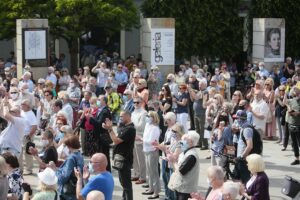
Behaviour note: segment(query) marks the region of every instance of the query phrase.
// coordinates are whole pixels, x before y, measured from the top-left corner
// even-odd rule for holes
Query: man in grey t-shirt
[[[249,154],[253,147],[253,142],[252,140],[253,136],[253,132],[252,128],[250,128],[248,123],[247,122],[247,114],[246,112],[242,110],[238,110],[236,114],[236,116],[240,129],[240,136],[238,141],[237,150],[237,156],[236,167],[238,166],[239,169],[237,173],[238,177],[242,182],[242,183],[246,183],[250,178],[250,171],[248,170],[247,163],[245,159]],[[245,139],[246,144],[242,138],[242,134]]]

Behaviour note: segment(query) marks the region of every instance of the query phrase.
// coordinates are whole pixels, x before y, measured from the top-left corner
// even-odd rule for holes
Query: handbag
[[[35,143],[33,143],[33,142],[29,140],[26,144],[26,153],[30,155],[31,155],[30,150],[29,152],[30,147],[36,148],[35,147]]]
[[[123,155],[119,154],[115,154],[114,156],[113,165],[112,167],[117,170],[122,170],[124,167],[125,161],[125,157]]]
[[[300,183],[296,180],[289,176],[285,176],[284,183],[283,181],[283,186],[281,191],[283,194],[292,198],[296,197],[296,196],[300,191]]]
[[[64,195],[68,195],[73,196],[71,195],[76,195],[76,191],[77,177],[76,178],[75,174],[73,169],[68,180],[63,186],[63,193]],[[78,167],[76,159],[74,159],[75,165],[74,167]]]
[[[232,156],[235,156],[235,152],[236,150],[235,146],[227,145],[225,145],[224,150],[224,154]]]

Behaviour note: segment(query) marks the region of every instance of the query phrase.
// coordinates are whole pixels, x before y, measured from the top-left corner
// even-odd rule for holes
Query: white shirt
[[[98,68],[97,70],[96,68],[97,76],[97,82],[99,87],[104,87],[108,78],[110,71],[109,69],[105,68]]]
[[[32,126],[37,125],[38,125],[37,119],[32,110],[25,112],[22,109],[21,113],[21,117],[23,117],[25,119],[26,123],[24,130],[25,131],[24,134],[25,136],[29,134]]]
[[[155,141],[159,142],[160,131],[159,127],[155,125],[151,124],[146,124],[146,125],[143,137],[143,151],[146,152],[152,152],[156,150],[157,149],[153,147],[152,143]]]
[[[57,78],[54,73],[49,74],[51,75],[47,75],[46,80],[50,80],[54,85],[54,89],[55,87],[57,82]]]
[[[261,114],[264,115],[264,119],[258,119],[253,113],[253,125],[254,125],[256,129],[260,129],[264,131],[265,129],[266,122],[269,109],[268,105],[263,99],[257,102],[254,98],[254,100],[251,104],[252,110],[252,112],[254,112],[261,115]]]
[[[73,110],[72,106],[68,103],[66,104],[64,104],[62,110],[67,114],[67,118],[68,124],[72,125],[73,123]]]
[[[140,108],[141,109],[135,109],[132,114],[131,117],[131,119],[134,125],[136,130],[136,134],[142,136],[144,132],[145,126],[146,125],[145,120],[147,113],[148,112],[144,109]]]
[[[0,147],[3,148],[11,148],[18,151],[19,152],[21,152],[22,144],[23,139],[25,131],[26,121],[24,118],[20,117],[13,117],[13,122],[9,122],[7,127],[4,129],[0,135]]]

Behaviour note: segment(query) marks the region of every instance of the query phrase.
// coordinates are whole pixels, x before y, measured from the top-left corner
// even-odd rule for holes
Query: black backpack
[[[253,147],[249,154],[249,155],[252,154],[260,154],[261,156],[263,149],[263,144],[260,134],[254,126],[253,126],[250,125],[244,128],[251,128],[253,132],[253,137],[252,139],[253,143]],[[246,141],[245,137],[244,136],[242,132],[241,135],[241,136],[244,143],[247,144]]]

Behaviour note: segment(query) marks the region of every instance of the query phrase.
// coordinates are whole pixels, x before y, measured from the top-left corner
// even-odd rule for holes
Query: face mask
[[[147,121],[145,122],[151,124],[152,122],[152,118],[150,117],[146,117],[145,121]]]
[[[167,79],[167,82],[170,83],[172,81],[169,79]]]
[[[179,72],[178,74],[179,76],[183,76],[183,72]]]
[[[46,147],[49,143],[49,141],[47,140],[42,139],[41,141],[41,145],[44,147]]]
[[[75,84],[74,83],[70,83],[69,85],[71,88],[75,87]]]
[[[221,73],[218,71],[216,71],[215,74],[218,75]]]
[[[123,102],[127,102],[128,101],[128,97],[129,96],[125,95],[123,97]]]
[[[172,131],[171,137],[175,139],[176,137],[176,133],[175,133]]]
[[[94,170],[91,162],[89,162],[88,167],[89,172],[90,174],[94,173]]]
[[[18,95],[18,93],[14,93],[16,94],[10,94],[10,95],[13,100],[17,99]]]
[[[180,143],[182,151],[186,151],[189,147],[186,140],[182,140]]]
[[[122,125],[124,124],[123,118],[122,120],[120,117],[119,122],[119,124]]]
[[[113,77],[108,77],[108,81],[109,79],[111,82],[112,78]]]
[[[262,71],[263,69],[263,67],[261,66],[259,66],[259,70]]]
[[[238,110],[245,110],[245,106],[238,106]]]
[[[207,182],[209,186],[211,186],[211,182],[207,177]]]
[[[98,100],[96,103],[96,104],[99,108],[101,106],[101,102]]]

